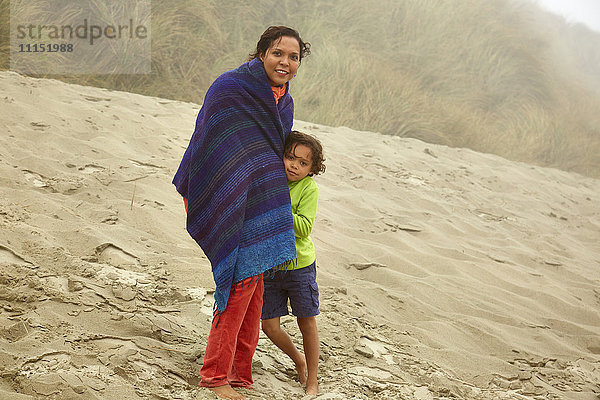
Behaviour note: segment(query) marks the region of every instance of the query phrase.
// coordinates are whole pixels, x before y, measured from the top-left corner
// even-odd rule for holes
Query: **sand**
[[[372,133],[295,121],[295,128],[320,137],[326,152],[327,173],[316,178],[321,194],[313,237],[317,249],[321,310],[318,320],[322,349],[319,399],[598,399],[600,389],[600,181],[572,173],[509,161],[497,156]],[[207,258],[185,231],[183,203],[170,182],[191,135],[199,105],[25,77],[9,72],[0,72],[0,313],[0,399],[215,399],[210,392],[196,387],[211,317],[213,283]],[[244,392],[251,399],[307,399],[294,376],[292,365],[262,334],[254,361],[255,390]],[[299,344],[300,335],[293,319],[284,317],[284,323]]]

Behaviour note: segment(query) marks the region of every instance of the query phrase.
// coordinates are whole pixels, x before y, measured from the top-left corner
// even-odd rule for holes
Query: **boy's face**
[[[309,147],[301,144],[296,144],[291,148],[291,152],[286,153],[284,156],[284,163],[287,179],[287,180],[292,182],[301,180],[311,172],[312,166],[312,153]]]

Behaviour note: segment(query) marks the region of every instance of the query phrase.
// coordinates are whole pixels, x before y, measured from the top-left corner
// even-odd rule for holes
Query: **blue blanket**
[[[178,192],[188,200],[187,230],[200,246],[210,261],[216,288],[214,298],[219,312],[225,311],[231,285],[292,260],[296,257],[294,230],[289,192],[282,160],[284,139],[292,128],[294,107],[291,95],[287,93],[276,103],[262,63],[258,58],[218,77],[207,92],[203,105],[197,117],[195,129],[173,181]]]

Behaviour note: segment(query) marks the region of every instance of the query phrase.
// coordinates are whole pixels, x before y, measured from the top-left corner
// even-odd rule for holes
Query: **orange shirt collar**
[[[279,99],[285,94],[287,87],[287,83],[283,84],[285,85],[279,86],[271,86],[272,90],[276,103],[278,103]]]

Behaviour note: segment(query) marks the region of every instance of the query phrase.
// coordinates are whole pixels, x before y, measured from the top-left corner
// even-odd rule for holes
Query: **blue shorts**
[[[319,290],[316,281],[316,265],[314,261],[310,266],[294,270],[267,271],[263,276],[264,284],[263,305],[261,319],[269,319],[283,316],[289,314],[288,307],[288,298],[290,303],[293,315],[297,317],[311,317],[319,314]]]

